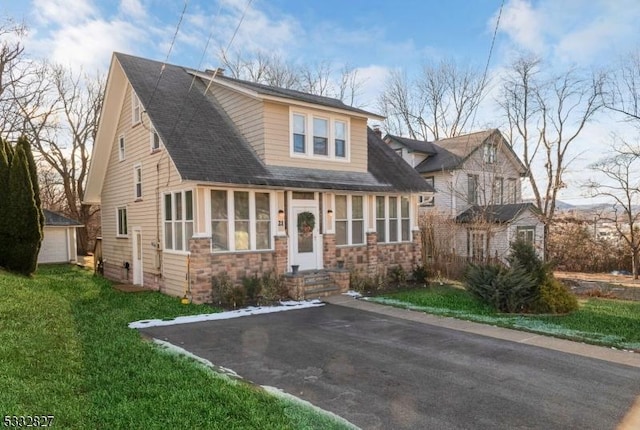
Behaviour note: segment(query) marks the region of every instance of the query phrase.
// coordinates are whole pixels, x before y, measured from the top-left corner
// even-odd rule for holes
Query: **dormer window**
[[[339,117],[314,115],[310,113],[297,112],[292,114],[291,119],[291,156],[306,156],[312,158],[321,158],[333,160],[341,160],[346,161],[349,157],[349,139],[348,120]],[[312,136],[311,145],[307,145],[307,135]]]
[[[496,162],[497,152],[497,146],[492,143],[488,143],[484,145],[484,162],[488,164],[493,164]]]
[[[160,138],[158,134],[155,130],[152,130],[151,133],[150,138],[150,142],[151,152],[155,152],[160,150]]]

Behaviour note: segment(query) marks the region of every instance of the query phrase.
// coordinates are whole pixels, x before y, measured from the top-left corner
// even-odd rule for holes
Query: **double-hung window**
[[[506,202],[509,203],[516,203],[517,201],[517,180],[514,178],[508,178],[507,181],[507,189]]]
[[[150,144],[151,152],[155,152],[160,150],[160,138],[158,134],[155,130],[151,130],[150,140]]]
[[[363,196],[336,195],[335,199],[336,235],[336,245],[355,245],[364,243],[364,200]]]
[[[497,205],[503,204],[504,186],[504,179],[501,177],[496,177],[495,179],[494,177],[493,187],[492,200],[494,204],[499,204]]]
[[[269,193],[242,191],[218,190],[211,190],[211,217],[212,247],[214,252],[229,251],[266,250],[272,248],[271,229],[271,197]]]
[[[376,196],[375,213],[377,239],[378,243],[390,243],[411,240],[410,231],[410,200],[409,196]]]
[[[193,191],[188,191],[181,191],[170,193],[164,195],[164,227],[165,249],[179,251],[189,251],[189,239],[193,236],[194,224]]]
[[[123,161],[125,158],[125,139],[124,135],[120,135],[118,139],[118,151],[119,161]]]
[[[313,140],[313,151],[314,155],[328,155],[328,120],[320,118],[313,118],[313,131],[314,135]]]
[[[134,166],[134,198],[136,201],[142,199],[142,167],[139,163]]]
[[[306,116],[298,114],[293,114],[293,150],[295,153],[302,154],[306,154]]]
[[[521,226],[517,227],[517,232],[518,238],[519,238],[525,241],[526,243],[533,244],[535,243],[535,226]]]
[[[467,199],[468,203],[473,205],[478,204],[478,189],[479,175],[474,175],[470,174],[468,177],[468,197]]]
[[[127,214],[127,207],[117,207],[117,228],[116,237],[128,237]]]
[[[291,153],[295,155],[302,156],[323,158],[333,160],[347,160],[349,157],[349,140],[348,121],[331,115],[326,117],[322,116],[314,115],[310,113],[300,113],[296,112],[291,114]],[[309,139],[310,145],[306,143]]]
[[[493,164],[496,162],[497,154],[497,145],[496,145],[492,143],[486,143],[484,146],[484,162],[488,164]]]

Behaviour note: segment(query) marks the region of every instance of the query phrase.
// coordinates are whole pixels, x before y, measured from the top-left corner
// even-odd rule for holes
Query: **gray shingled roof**
[[[75,226],[83,226],[80,222],[74,220],[58,213],[51,211],[47,209],[43,209],[45,220],[45,226],[64,226],[68,227]]]
[[[226,81],[256,92],[259,94],[285,98],[329,107],[336,108],[370,116],[379,116],[377,114],[347,105],[339,99],[328,97],[315,95],[291,89],[280,88],[258,83],[241,80],[222,75],[216,75],[216,80]]]
[[[437,149],[432,142],[430,142],[392,135],[387,134],[384,140],[386,141],[387,138],[394,140],[406,147],[412,151],[423,153],[429,155],[437,155]]]
[[[450,138],[442,139],[431,143],[436,151],[436,155],[430,156],[414,168],[420,173],[427,173],[445,170],[449,170],[457,168],[494,133],[499,133],[498,129],[492,129]]]
[[[313,169],[267,166],[262,162],[215,99],[204,95],[205,83],[196,77],[193,89],[189,91],[194,77],[187,68],[166,64],[159,80],[162,63],[116,52],[117,58],[146,111],[181,176],[185,180],[218,183],[280,187],[369,191],[395,191],[410,192],[433,191],[414,169],[405,163],[370,130],[368,134],[368,173],[340,172]],[[276,92],[285,90],[271,89]]]
[[[532,203],[519,203],[515,204],[493,205],[483,206],[475,205],[460,214],[456,218],[456,222],[463,223],[467,223],[476,221],[479,219],[484,219],[489,222],[500,223],[505,223],[514,220],[523,212],[529,210],[536,214],[540,214],[540,210]]]

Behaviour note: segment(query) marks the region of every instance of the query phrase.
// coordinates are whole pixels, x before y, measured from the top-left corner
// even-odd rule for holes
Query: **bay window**
[[[401,241],[410,241],[410,220],[409,209],[410,205],[408,196],[402,196],[400,201],[401,205],[400,204],[401,227]]]
[[[386,204],[384,196],[376,196],[376,220],[377,242],[386,242]]]
[[[212,247],[214,252],[231,251],[267,250],[272,248],[271,237],[271,197],[269,193],[223,190],[210,190]]]

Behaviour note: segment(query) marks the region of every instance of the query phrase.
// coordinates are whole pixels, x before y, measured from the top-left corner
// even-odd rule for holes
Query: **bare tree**
[[[479,105],[482,101],[487,83],[480,72],[474,68],[458,64],[451,60],[444,60],[436,64],[428,63],[424,65],[420,74],[416,79],[410,81],[402,71],[393,71],[387,80],[384,92],[379,98],[378,103],[382,111],[387,114],[387,129],[394,134],[408,134],[412,139],[426,140],[453,137],[466,133],[472,126],[472,122]]]
[[[337,73],[330,61],[320,61],[312,65],[299,66],[287,61],[277,54],[267,54],[263,52],[243,56],[237,53],[233,54],[221,50],[219,54],[220,61],[225,69],[229,71],[231,76],[235,78],[282,88],[301,91],[316,95],[338,98],[348,104],[354,106],[357,102],[357,98],[362,84],[358,77],[357,71],[346,65]]]
[[[554,77],[543,76],[541,62],[534,58],[520,58],[513,64],[510,72],[503,81],[501,97],[498,102],[503,108],[509,127],[506,137],[513,149],[520,152],[536,202],[542,213],[542,217],[545,224],[545,243],[548,236],[548,229],[554,218],[558,193],[565,185],[563,178],[567,168],[573,160],[568,152],[588,122],[602,106],[603,76],[584,77],[571,70]],[[543,165],[545,176],[539,179],[533,175],[534,166]],[[545,258],[548,253],[545,244]]]
[[[24,81],[27,71],[23,64],[25,62],[24,55],[24,48],[21,42],[26,33],[26,28],[24,24],[16,23],[10,20],[8,20],[0,24],[0,131],[4,137],[19,134],[20,121],[16,111],[13,89]]]
[[[61,190],[64,195],[68,215],[86,225],[90,223],[97,210],[82,204],[89,165],[89,159],[98,123],[99,115],[102,104],[104,83],[102,78],[81,77],[61,67],[40,64],[38,68],[33,70],[33,78],[15,94],[23,121],[23,130],[29,136],[39,161],[50,167],[60,181]],[[80,253],[87,253],[89,239],[86,227],[78,231],[78,248]]]
[[[634,279],[638,279],[640,258],[640,180],[637,173],[640,169],[640,147],[634,147],[623,140],[621,140],[611,146],[613,155],[602,159],[590,166],[591,169],[603,176],[606,180],[599,180],[591,179],[586,185],[592,196],[604,196],[614,201],[613,209],[609,216],[603,215],[602,219],[613,223],[616,231],[631,252],[632,260],[632,271]]]
[[[622,114],[627,120],[634,121],[640,121],[640,51],[636,51],[628,56],[610,73],[607,81],[606,90],[603,95],[604,103],[607,108],[615,112]]]

